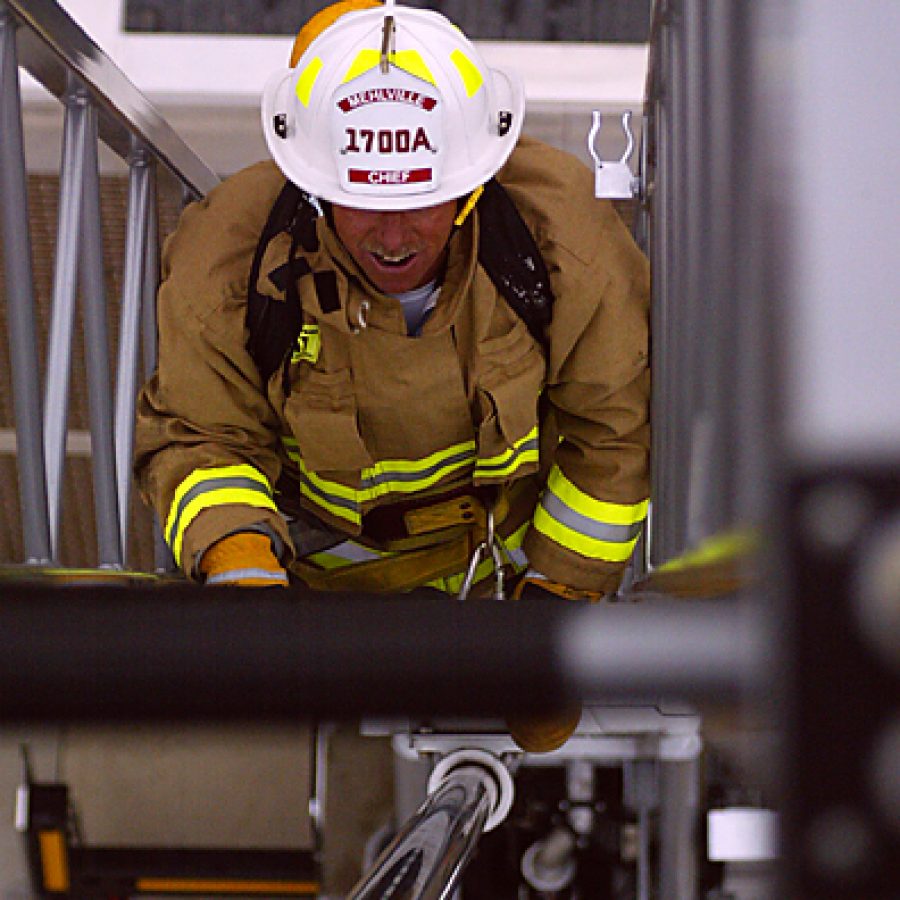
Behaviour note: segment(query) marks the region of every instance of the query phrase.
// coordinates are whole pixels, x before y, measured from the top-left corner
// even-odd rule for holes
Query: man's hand
[[[209,547],[202,557],[199,568],[206,577],[205,584],[210,585],[224,585],[256,587],[277,586],[286,587],[288,583],[287,574],[272,551],[271,540],[266,535],[252,532],[242,532],[225,537]]]

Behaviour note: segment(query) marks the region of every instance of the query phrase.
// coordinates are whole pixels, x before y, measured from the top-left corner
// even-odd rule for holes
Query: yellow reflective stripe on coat
[[[537,463],[539,459],[539,437],[538,428],[536,425],[530,432],[500,454],[490,457],[479,458],[476,463],[474,478],[478,479],[497,478],[506,478],[512,475],[522,466],[529,463]]]
[[[196,469],[179,484],[172,501],[164,532],[166,540],[178,565],[182,565],[181,554],[184,534],[191,523],[201,511],[221,505],[240,504],[276,510],[271,487],[265,476],[252,466],[243,464],[221,467]]]
[[[646,516],[648,501],[644,500],[634,504],[621,504],[595,499],[570,482],[558,467],[554,465],[533,520],[535,529],[557,543],[588,558],[614,562],[624,562],[630,557]]]
[[[338,517],[357,524],[361,521],[362,504],[392,493],[414,493],[430,488],[449,475],[471,467],[475,460],[475,440],[462,442],[419,459],[408,460],[400,459],[380,461],[362,470],[358,488],[325,478],[307,468],[298,449],[296,439],[284,436],[282,441],[289,458],[298,465],[301,492],[310,500]]]

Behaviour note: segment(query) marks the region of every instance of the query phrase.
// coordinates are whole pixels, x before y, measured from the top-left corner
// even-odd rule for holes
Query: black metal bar
[[[578,696],[603,697],[713,695],[723,700],[741,689],[761,644],[755,628],[732,603],[627,603],[590,607],[559,603],[461,603],[424,591],[398,597],[311,594],[303,590],[83,587],[6,587],[0,604],[0,720],[256,719],[374,715],[491,715],[551,709]]]

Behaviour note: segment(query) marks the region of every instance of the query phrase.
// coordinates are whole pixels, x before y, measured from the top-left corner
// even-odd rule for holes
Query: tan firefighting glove
[[[206,577],[205,584],[220,586],[224,585],[256,587],[279,586],[286,587],[288,583],[287,574],[273,552],[270,538],[264,534],[249,532],[242,532],[225,537],[212,545],[201,558],[199,569]]]
[[[549,752],[562,746],[575,730],[581,717],[581,704],[572,704],[554,713],[534,718],[508,717],[506,723],[512,737],[525,752]],[[604,598],[602,593],[575,589],[563,584],[541,577],[526,575],[516,586],[512,594],[513,599],[526,599],[536,597],[556,597],[568,600],[586,600],[594,602]]]

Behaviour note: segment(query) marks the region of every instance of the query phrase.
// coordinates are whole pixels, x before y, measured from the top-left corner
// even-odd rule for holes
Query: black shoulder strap
[[[314,249],[316,210],[302,190],[288,180],[277,198],[264,227],[252,261],[248,285],[248,301],[246,319],[248,334],[247,348],[265,382],[278,368],[300,331],[302,324],[302,312],[295,284],[300,273],[294,270],[296,265],[295,253],[298,242],[306,249]],[[258,292],[257,287],[262,262],[267,246],[274,237],[285,230],[291,233],[292,241],[286,271],[283,275],[286,302],[277,302]],[[273,274],[277,281],[278,272]]]
[[[534,238],[508,193],[493,177],[484,186],[484,192],[478,202],[480,233],[478,253],[479,261],[500,293],[525,323],[535,340],[546,350],[548,342],[547,329],[551,321],[554,298],[546,265]]]
[[[309,252],[316,249],[315,222],[318,212],[307,194],[288,181],[275,202],[265,225],[253,258],[248,287],[247,329],[249,334],[247,347],[265,382],[278,369],[300,332],[302,325],[302,312],[296,286],[300,273],[295,257],[297,243]],[[480,221],[479,261],[508,304],[523,320],[534,338],[546,350],[548,340],[547,329],[551,321],[554,298],[547,269],[535,240],[508,193],[494,178],[485,184],[477,206]],[[281,231],[289,231],[293,237],[285,277],[286,302],[276,302],[258,292],[256,287],[265,250],[271,240]]]

